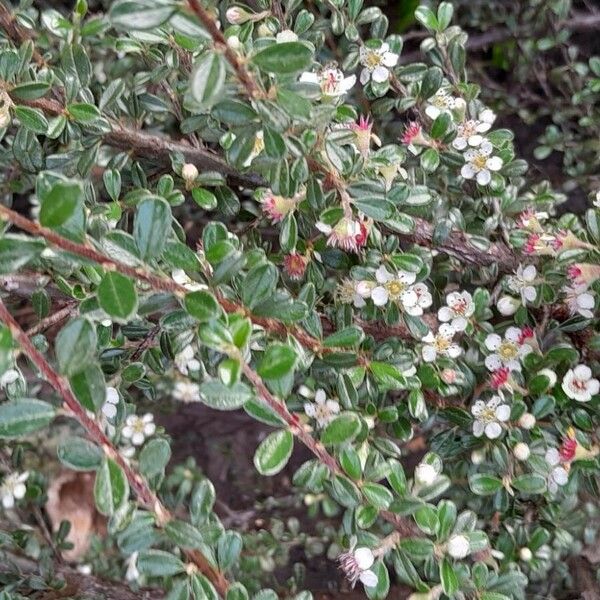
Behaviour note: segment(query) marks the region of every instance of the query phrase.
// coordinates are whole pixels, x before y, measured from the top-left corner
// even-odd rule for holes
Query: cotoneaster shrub
[[[359,0],[257,2],[252,6],[164,0],[116,0],[106,13],[89,13],[84,0],[69,15],[24,4],[14,13],[0,5],[4,36],[0,53],[2,201],[0,370],[3,399],[0,404],[2,536],[4,598],[73,584],[73,573],[57,560],[68,547],[68,524],[51,534],[40,517],[53,476],[40,442],[59,426],[64,431],[54,452],[64,467],[92,475],[96,509],[107,518],[105,553],[92,563],[96,574],[158,588],[172,599],[312,597],[298,572],[284,588],[264,589],[267,572],[287,539],[326,554],[370,598],[385,598],[396,580],[413,589],[412,598],[521,599],[571,588],[568,560],[597,542],[599,365],[598,304],[600,213],[597,197],[582,216],[555,213],[563,197],[546,184],[531,185],[526,163],[515,156],[512,131],[495,127],[495,113],[480,100],[481,88],[468,80],[466,34],[452,22],[453,5],[419,6],[415,15],[427,33],[421,62],[404,63],[401,36],[389,33],[387,16]],[[282,471],[297,446],[306,446],[312,457],[296,470],[292,481],[313,516],[336,517],[336,526],[312,542],[293,520],[262,534],[227,529],[214,511],[215,489],[193,463],[170,464],[171,440],[151,412],[196,401],[217,410],[242,411],[273,430],[255,450],[254,467],[266,478]],[[415,468],[403,463],[403,449],[417,436],[425,447]],[[20,318],[23,306],[34,310],[37,322],[26,332]],[[195,248],[186,237],[190,223],[201,232]],[[129,590],[116,582],[116,597],[128,598]],[[28,557],[37,563],[35,576],[24,567]],[[57,335],[44,334],[59,323]]]

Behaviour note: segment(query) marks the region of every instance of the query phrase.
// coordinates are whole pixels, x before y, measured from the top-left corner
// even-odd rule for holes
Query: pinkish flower
[[[491,373],[490,380],[490,385],[493,389],[497,390],[507,384],[510,376],[510,369],[506,367],[501,367]]]
[[[440,377],[445,384],[450,385],[455,382],[457,378],[457,373],[455,369],[446,368],[441,371]]]
[[[600,265],[581,263],[577,263],[569,266],[567,269],[567,276],[577,285],[584,285],[588,286],[600,277]]]
[[[521,329],[521,332],[519,338],[519,344],[527,343],[527,344],[531,345],[536,342],[534,341],[535,334],[534,330],[530,326],[526,326]]]
[[[540,222],[543,219],[548,217],[548,214],[544,212],[535,212],[532,208],[528,208],[517,217],[516,222],[518,227],[522,229],[526,229],[533,232],[539,233],[543,233],[543,229]]]
[[[295,210],[298,201],[298,197],[288,198],[282,196],[276,195],[269,191],[262,197],[262,210],[271,220],[275,224],[281,222],[287,215]]]
[[[410,121],[406,126],[403,134],[401,138],[402,143],[407,145],[423,143],[426,142],[422,134],[422,128],[419,122],[415,121]]]
[[[284,270],[289,277],[294,280],[299,280],[303,277],[309,261],[307,257],[296,252],[292,252],[284,257]]]
[[[363,157],[367,157],[369,153],[371,139],[374,138],[375,142],[380,144],[379,139],[371,133],[373,124],[370,120],[368,116],[361,115],[357,123],[352,123],[350,127],[354,131],[356,138],[356,146]]]
[[[328,235],[327,245],[334,247],[338,247],[348,252],[358,252],[366,243],[369,231],[370,223],[363,219],[355,219],[352,217],[344,217],[333,227],[322,222],[317,222],[316,227],[322,232]]]

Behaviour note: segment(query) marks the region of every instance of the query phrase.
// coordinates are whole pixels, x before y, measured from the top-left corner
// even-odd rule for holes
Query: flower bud
[[[515,314],[521,304],[519,300],[507,295],[503,295],[497,302],[497,308],[499,313],[504,316],[509,316]]]
[[[469,554],[470,546],[469,541],[467,537],[463,535],[454,535],[449,539],[447,546],[447,552],[452,558],[459,559],[465,558]]]
[[[545,368],[538,372],[539,375],[543,375],[547,377],[549,379],[549,383],[548,388],[549,389],[555,386],[557,382],[557,377],[556,373],[552,370],[548,368]]]
[[[226,12],[226,18],[229,23],[239,25],[253,19],[253,13],[251,13],[238,6],[231,6]]]
[[[534,415],[530,413],[524,413],[519,419],[518,423],[521,428],[528,430],[534,427],[536,423],[536,419]]]
[[[471,461],[474,465],[478,465],[482,463],[483,462],[485,458],[485,453],[481,450],[477,449],[472,451],[471,456]]]
[[[533,557],[532,551],[528,548],[526,547],[522,547],[519,551],[519,556],[522,561],[527,562],[531,561]]]
[[[181,175],[185,182],[189,184],[193,182],[197,178],[199,173],[197,167],[191,163],[187,163],[182,166]]]
[[[276,35],[276,39],[277,43],[294,42],[298,40],[298,35],[291,30],[287,29],[280,32]]]
[[[227,38],[227,45],[230,49],[234,50],[238,50],[240,49],[242,45],[237,35],[232,35],[228,37]]]
[[[530,454],[530,450],[528,445],[522,442],[519,442],[514,446],[513,451],[514,456],[520,461],[525,461],[529,458]]]
[[[434,482],[437,477],[437,473],[435,469],[432,465],[425,463],[421,463],[415,468],[414,477],[416,482],[422,485],[430,485]]]
[[[440,376],[443,382],[449,385],[454,383],[455,382],[457,378],[457,374],[456,370],[448,368],[444,368],[441,373]]]

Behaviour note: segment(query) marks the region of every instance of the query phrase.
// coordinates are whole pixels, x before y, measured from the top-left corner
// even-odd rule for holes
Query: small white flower
[[[113,419],[117,414],[117,407],[119,403],[119,394],[116,388],[110,386],[106,388],[105,396],[105,400],[101,410],[104,415],[109,419]]]
[[[563,378],[562,385],[562,389],[569,398],[581,402],[589,402],[600,390],[600,383],[598,379],[592,377],[592,370],[586,365],[580,364],[573,369],[569,369]]]
[[[571,314],[579,314],[586,318],[593,318],[594,316],[595,299],[593,293],[588,290],[586,284],[576,284],[571,286],[567,286],[562,289],[565,294],[565,302]]]
[[[439,89],[435,94],[435,95],[427,100],[427,105],[425,109],[425,113],[430,119],[435,120],[442,112],[450,112],[456,107],[456,99],[443,89]]]
[[[194,281],[187,275],[183,269],[176,269],[171,272],[171,277],[176,283],[184,288],[189,291],[196,291],[206,289],[208,289],[207,286],[201,283]]]
[[[498,300],[496,304],[499,313],[504,316],[510,316],[516,313],[520,306],[521,306],[521,302],[517,299],[507,295],[502,295]]]
[[[547,449],[545,456],[546,461],[551,468],[551,470],[548,476],[548,490],[552,493],[556,493],[559,486],[565,486],[568,482],[568,472],[562,465],[559,451],[555,448]]]
[[[447,306],[441,307],[438,312],[438,317],[440,321],[445,322],[449,321],[451,325],[457,332],[464,331],[468,325],[469,319],[474,313],[475,309],[475,305],[469,292],[452,292],[446,296],[446,302]]]
[[[373,553],[369,548],[363,547],[356,548],[352,548],[348,551],[341,554],[338,558],[339,563],[342,571],[353,587],[355,586],[356,582],[360,580],[365,587],[376,587],[378,580],[377,576],[371,568],[375,560]]]
[[[16,500],[22,499],[26,493],[26,487],[25,483],[29,477],[29,473],[27,472],[20,473],[16,472],[7,475],[0,486],[0,497],[2,504],[5,509],[10,509],[14,507]]]
[[[372,289],[376,286],[375,282],[366,280],[362,281],[357,281],[350,279],[345,279],[337,286],[336,294],[339,301],[344,304],[352,304],[359,309],[366,305],[365,299],[370,297]]]
[[[532,347],[529,344],[522,342],[521,329],[514,327],[509,327],[506,332],[503,340],[499,334],[489,334],[485,340],[485,345],[487,349],[493,352],[485,358],[485,365],[491,371],[495,371],[504,366],[508,368],[512,371],[521,371],[521,359],[532,351]]]
[[[200,362],[195,357],[195,349],[192,345],[188,345],[175,356],[174,361],[176,367],[182,374],[187,376],[189,371],[198,371],[200,368]]]
[[[536,419],[534,415],[527,412],[520,416],[518,423],[521,428],[528,430],[532,429],[536,423]]]
[[[394,67],[398,62],[399,56],[389,50],[389,45],[383,42],[378,48],[374,48],[363,46],[360,49],[360,61],[363,68],[360,77],[360,82],[364,85],[372,79],[375,83],[381,83],[387,81],[390,75],[390,69]]]
[[[486,403],[481,400],[476,401],[472,407],[471,412],[475,418],[473,425],[473,433],[476,437],[480,437],[485,433],[486,437],[490,439],[496,439],[502,434],[502,428],[501,424],[509,420],[511,411],[509,405],[503,403],[502,399],[498,396],[494,396]]]
[[[520,461],[527,461],[531,453],[529,446],[523,442],[519,442],[514,446],[513,451],[514,456]]]
[[[0,388],[4,389],[5,388],[19,379],[19,372],[15,369],[7,369],[0,377]]]
[[[151,436],[156,432],[156,427],[153,421],[154,419],[153,414],[147,413],[141,417],[134,415],[129,415],[126,419],[125,425],[122,430],[123,437],[131,440],[131,443],[135,446],[139,446],[143,444],[146,438]]]
[[[422,462],[415,468],[414,475],[415,481],[421,485],[427,486],[433,484],[438,477],[438,473],[433,465]]]
[[[322,98],[337,98],[344,95],[354,86],[356,79],[355,75],[345,77],[342,71],[335,67],[327,67],[317,72],[306,72],[301,75],[300,82],[314,84],[320,86]]]
[[[535,265],[529,265],[523,268],[523,265],[519,265],[515,275],[508,277],[507,284],[510,290],[520,295],[523,305],[525,305],[529,302],[534,302],[536,298],[536,289],[533,284],[537,276],[537,271]]]
[[[391,273],[382,265],[377,270],[375,274],[378,285],[371,291],[371,298],[376,306],[384,306],[389,302],[394,302],[407,313],[416,316],[423,314],[423,308],[429,306],[432,301],[431,296],[426,289],[420,288],[416,290],[410,285],[414,283],[417,274],[401,271]]]
[[[340,411],[340,405],[336,400],[327,399],[325,391],[322,389],[318,389],[315,394],[314,402],[305,402],[304,409],[307,416],[316,420],[318,427],[323,428],[331,422]]]
[[[486,139],[480,134],[487,132],[490,128],[491,124],[477,120],[467,120],[457,126],[457,137],[453,140],[452,145],[459,150],[464,150],[468,146],[473,147],[477,147]]]
[[[452,536],[449,540],[447,544],[447,551],[449,555],[453,558],[458,559],[462,559],[466,557],[469,553],[470,549],[470,545],[469,541],[467,537],[461,534],[457,534]]]
[[[456,358],[461,355],[462,351],[459,345],[452,341],[456,331],[450,324],[441,324],[436,334],[430,331],[422,340],[425,344],[422,349],[422,357],[425,362],[432,362],[436,360],[438,356],[445,356],[451,358]]]
[[[461,170],[461,174],[463,178],[468,179],[476,178],[478,184],[483,185],[487,185],[491,180],[491,172],[499,171],[503,167],[503,162],[501,158],[496,156],[492,156],[493,148],[492,144],[487,140],[483,140],[477,149],[470,149],[465,152],[464,156],[466,161]]]
[[[176,382],[173,391],[173,397],[177,400],[187,403],[196,402],[200,401],[200,389],[197,384],[189,381],[180,380]]]
[[[287,29],[280,32],[276,34],[276,42],[279,43],[294,42],[298,40],[298,35],[291,30]]]

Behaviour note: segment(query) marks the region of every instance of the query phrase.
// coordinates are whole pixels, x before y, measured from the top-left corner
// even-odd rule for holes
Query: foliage
[[[600,195],[582,215],[555,213],[565,196],[529,176],[527,163],[516,156],[513,131],[495,126],[496,116],[485,102],[492,94],[469,79],[467,36],[453,21],[452,3],[416,6],[415,17],[424,34],[421,61],[402,60],[403,40],[380,9],[357,0],[258,2],[250,6],[166,0],[115,0],[106,13],[89,13],[86,0],[78,0],[71,14],[24,5],[13,16],[0,4],[0,20],[7,38],[0,47],[0,163],[5,173],[0,261],[4,293],[0,305],[0,382],[6,398],[1,402],[3,549],[7,556],[29,556],[46,567],[34,587],[56,586],[50,563],[69,546],[67,525],[52,533],[27,519],[44,505],[52,477],[36,444],[66,419],[73,425],[53,450],[64,468],[94,474],[93,496],[97,511],[107,518],[107,538],[94,542],[88,558],[94,572],[165,590],[171,599],[311,597],[300,569],[283,585],[270,574],[298,546],[310,557],[325,552],[370,599],[393,597],[396,582],[410,586],[414,598],[520,599],[570,588],[565,560],[597,542],[598,453],[599,383],[597,308],[600,285]],[[193,463],[171,464],[172,440],[153,415],[172,402],[176,411],[193,402],[221,411],[242,411],[271,430],[257,446],[253,462],[260,476],[271,477],[286,469],[311,515],[335,521],[309,535],[296,519],[272,523],[269,530],[242,535],[217,514],[215,488]],[[569,150],[565,154],[569,177],[585,176],[591,164],[586,149]],[[598,85],[592,77],[574,91],[593,122]],[[8,593],[24,593],[31,581],[14,572],[4,583]],[[590,57],[579,76],[598,76],[599,57]],[[19,306],[32,310],[37,322],[25,332]],[[402,459],[419,440],[425,450],[411,463]],[[288,464],[301,445],[312,454],[309,460]]]

